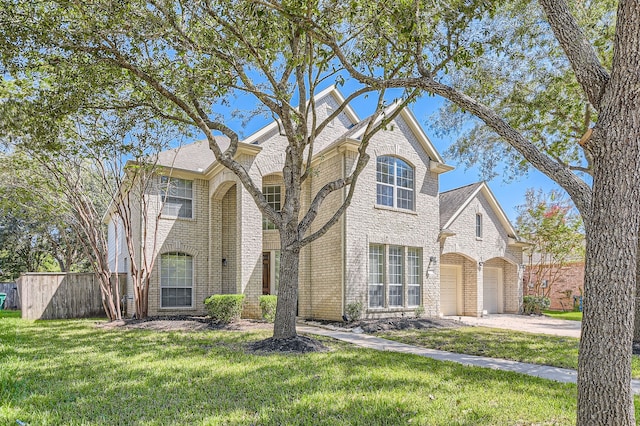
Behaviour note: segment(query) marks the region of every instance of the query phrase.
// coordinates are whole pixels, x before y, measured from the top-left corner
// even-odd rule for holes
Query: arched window
[[[193,306],[193,258],[188,254],[177,252],[167,253],[161,255],[161,308],[184,308]]]
[[[388,156],[382,156],[377,158],[377,172],[376,176],[377,184],[377,196],[376,203],[379,205],[392,207],[409,210],[414,210],[414,170],[409,164],[399,158]]]

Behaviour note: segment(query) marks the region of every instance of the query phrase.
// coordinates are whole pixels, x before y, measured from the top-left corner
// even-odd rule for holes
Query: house
[[[409,109],[404,109],[392,123],[372,138],[368,150],[370,161],[360,176],[350,208],[326,234],[301,250],[299,282],[298,315],[304,318],[341,320],[347,305],[361,301],[365,317],[412,315],[417,306],[423,306],[427,315],[479,315],[486,312],[516,312],[520,307],[522,250],[511,225],[485,183],[439,194],[439,175],[453,168],[446,165]],[[244,316],[259,317],[258,297],[263,294],[277,294],[280,247],[278,229],[262,216],[251,197],[233,173],[218,164],[204,140],[163,152],[158,157],[157,191],[148,195],[159,216],[155,240],[150,231],[145,242],[157,260],[152,274],[149,298],[149,315],[204,313],[203,300],[211,294],[242,293],[247,296]],[[312,165],[315,171],[305,184],[305,204],[324,183],[346,174],[355,163],[359,141],[364,131],[364,122],[348,107],[335,118],[316,141]],[[282,172],[286,142],[275,122],[240,142],[236,156],[277,211],[284,196]],[[333,86],[316,96],[318,118],[328,117],[344,99]],[[127,257],[116,235],[118,224],[108,216],[112,265],[126,272]],[[327,220],[346,195],[341,190],[328,196],[314,224],[318,227]],[[130,285],[128,312],[132,312]],[[135,239],[142,244],[140,228]],[[170,178],[172,190],[164,189]],[[222,148],[229,142],[221,138]]]
[[[523,279],[523,285],[524,295],[542,295],[550,299],[550,310],[561,310],[565,311],[580,308],[580,301],[583,294],[585,265],[584,255],[578,254],[573,255],[561,262],[553,262],[537,253],[529,253],[525,249],[525,262],[526,266]]]
[[[479,316],[485,313],[513,313],[519,311],[522,298],[522,274],[524,270],[522,253],[527,244],[518,240],[515,230],[485,182],[479,182],[446,192],[440,193],[440,307],[442,314]]]

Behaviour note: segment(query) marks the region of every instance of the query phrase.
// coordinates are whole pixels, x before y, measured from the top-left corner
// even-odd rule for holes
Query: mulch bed
[[[327,347],[317,340],[304,336],[299,335],[295,337],[283,339],[278,339],[270,338],[248,344],[247,348],[250,353],[266,354],[277,353],[298,353],[321,352],[330,351]]]
[[[464,326],[464,324],[455,320],[436,318],[413,318],[400,317],[396,318],[372,319],[361,320],[347,323],[342,322],[320,321],[312,321],[306,322],[310,325],[315,325],[328,326],[336,328],[344,328],[350,330],[360,331],[366,333],[374,333],[394,330],[417,329],[446,328],[456,328]]]
[[[191,332],[212,330],[233,331],[272,330],[273,324],[261,321],[243,319],[239,321],[228,324],[218,322],[206,316],[155,316],[142,319],[129,319],[97,324],[97,327],[111,329],[142,329],[160,331],[187,331]],[[328,326],[332,328],[350,330],[356,332],[373,333],[392,330],[440,328],[454,328],[464,325],[458,321],[435,318],[388,318],[362,320],[348,323],[324,321],[307,321],[307,325],[315,325]],[[247,352],[258,354],[285,353],[290,354],[297,354],[326,351],[331,350],[321,342],[313,338],[299,335],[293,338],[283,339],[270,338],[248,344],[245,348]]]

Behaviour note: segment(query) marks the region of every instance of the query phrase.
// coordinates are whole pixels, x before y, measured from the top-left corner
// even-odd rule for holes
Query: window
[[[421,301],[422,267],[422,250],[418,248],[372,244],[369,248],[369,308],[383,308],[414,307],[420,305]],[[406,293],[407,297],[406,304],[404,298]],[[387,303],[385,306],[385,295]]]
[[[161,181],[163,207],[162,212],[164,215],[183,218],[193,218],[193,196],[192,181],[162,176]]]
[[[414,172],[412,167],[402,160],[394,157],[386,156],[377,157],[377,171],[376,175],[377,185],[377,196],[376,203],[380,205],[410,210],[414,210]]]
[[[265,197],[268,204],[275,209],[278,213],[281,209],[281,186],[271,185],[273,186],[263,186],[262,191]],[[272,230],[277,229],[276,225],[272,222],[265,216],[263,216],[263,230]]]
[[[477,215],[476,213],[476,238],[482,238],[483,229],[482,228],[482,214],[478,213]]]
[[[168,253],[161,256],[161,307],[165,308],[170,307],[192,307],[193,271],[193,258],[187,254],[181,253]]]
[[[384,307],[384,246],[378,245],[371,245],[369,251],[369,307]]]
[[[408,306],[419,306],[421,303],[420,297],[421,279],[422,274],[421,271],[421,250],[417,248],[407,248],[407,275],[408,297]]]
[[[389,249],[389,307],[399,307],[403,305],[403,262],[402,247],[392,246]]]

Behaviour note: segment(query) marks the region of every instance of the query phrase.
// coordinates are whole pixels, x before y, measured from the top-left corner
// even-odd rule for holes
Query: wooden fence
[[[98,317],[104,317],[105,313],[103,308],[99,281],[95,274],[89,273],[27,273],[18,279],[18,292],[22,307],[22,318],[34,320],[39,319],[56,319]],[[125,294],[126,274],[119,274],[121,295]]]
[[[6,298],[3,308],[1,305],[0,308],[7,310],[18,310],[21,308],[20,301],[18,296],[18,292],[17,283],[13,282],[8,283],[0,283],[0,293],[6,294]]]

